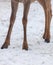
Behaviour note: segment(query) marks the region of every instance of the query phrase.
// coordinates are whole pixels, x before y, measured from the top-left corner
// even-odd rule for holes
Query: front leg
[[[23,50],[24,49],[28,50],[27,38],[26,32],[27,24],[27,20],[23,18],[22,22],[23,20],[23,24],[24,34],[23,46]]]
[[[12,13],[11,14],[10,20],[10,24],[9,28],[6,39],[4,43],[1,48],[1,49],[5,48],[9,48],[8,47],[10,44],[10,39],[13,26],[15,21],[16,15],[18,4],[18,2],[14,2],[14,0],[11,0]]]
[[[23,23],[24,35],[23,47],[22,48],[26,50],[28,50],[27,38],[26,32],[27,24],[27,16],[29,11],[30,3],[31,2],[26,2],[28,3],[24,3],[24,11],[22,23]]]

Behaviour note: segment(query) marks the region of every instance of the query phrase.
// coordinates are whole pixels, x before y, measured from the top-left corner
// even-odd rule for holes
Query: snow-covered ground
[[[34,2],[33,4],[32,2],[30,9],[28,17],[27,33],[28,42],[29,48],[29,50],[28,51],[22,50],[23,35],[23,28],[22,23],[23,9],[23,4],[19,4],[19,8],[18,9],[17,15],[13,29],[11,39],[11,45],[7,48],[9,49],[2,49],[3,50],[0,49],[0,65],[53,65],[53,18],[52,16],[51,25],[51,40],[49,44],[45,43],[43,39],[42,38],[44,30],[44,25],[45,21],[44,18],[45,20],[44,13],[43,9],[38,2]],[[10,22],[9,21],[10,19],[11,9],[10,5],[11,6],[10,2],[0,2],[0,48],[1,48],[2,44],[3,44],[6,37],[9,25]],[[53,2],[53,0],[52,0],[52,4]],[[53,8],[53,5],[52,6]]]

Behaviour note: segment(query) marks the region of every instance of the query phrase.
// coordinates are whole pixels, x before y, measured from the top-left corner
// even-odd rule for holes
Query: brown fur
[[[22,2],[24,5],[24,9],[22,22],[23,24],[24,34],[23,47],[21,48],[28,50],[27,38],[26,34],[27,22],[27,18],[30,6],[31,3],[35,1],[38,1],[43,8],[45,13],[45,31],[43,37],[47,43],[48,42],[50,41],[50,24],[52,16],[51,4],[51,0],[11,0],[11,5],[12,11],[10,19],[10,24],[7,36],[5,41],[2,47],[1,48],[1,49],[9,47],[7,46],[10,45],[10,38],[13,26],[15,21],[16,15],[17,10],[19,2]]]

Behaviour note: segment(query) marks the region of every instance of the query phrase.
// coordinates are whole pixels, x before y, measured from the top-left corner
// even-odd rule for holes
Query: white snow
[[[22,50],[23,36],[23,27],[22,23],[23,11],[23,4],[20,3],[19,6],[18,10],[17,15],[13,29],[11,37],[11,45],[7,48],[9,49],[2,49],[3,50],[0,49],[0,65],[53,65],[53,18],[52,16],[51,25],[51,39],[50,43],[47,44],[47,42],[46,44],[42,38],[44,31],[44,26],[45,20],[43,8],[41,6],[38,2],[34,2],[33,4],[32,2],[30,9],[28,17],[27,33],[27,35],[29,50],[28,51]],[[10,5],[11,6],[10,2],[0,2],[0,48],[2,48],[1,47],[5,40],[7,33],[10,21],[9,23],[10,18],[11,10],[11,9]],[[52,11],[53,9],[53,4],[52,4]],[[51,4],[52,2],[53,3],[53,1],[53,0],[52,0]]]

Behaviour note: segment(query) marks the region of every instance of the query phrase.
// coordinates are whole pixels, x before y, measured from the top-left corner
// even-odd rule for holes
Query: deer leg
[[[26,2],[28,3],[24,3],[24,10],[22,22],[23,23],[24,35],[24,39],[22,48],[26,50],[28,50],[27,37],[26,33],[27,23],[27,16],[29,11],[30,3],[31,2]]]
[[[45,9],[45,31],[43,37],[45,40],[45,42],[48,42],[46,43],[50,42],[50,24],[52,16],[51,3],[49,1],[45,8],[44,11]]]
[[[6,39],[3,45],[2,45],[1,49],[6,48],[8,48],[8,45],[10,45],[10,39],[13,26],[16,16],[17,9],[18,3],[19,2],[15,2],[12,0],[11,1],[12,13],[11,12],[10,23],[9,28]]]

